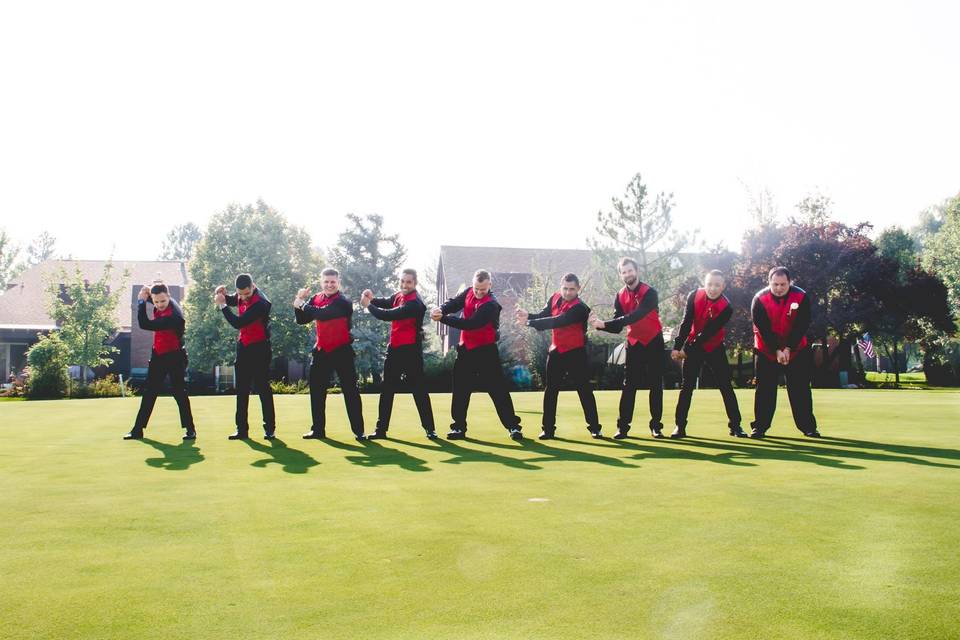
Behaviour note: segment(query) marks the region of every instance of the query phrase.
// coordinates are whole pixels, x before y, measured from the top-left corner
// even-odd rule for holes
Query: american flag
[[[868,333],[865,333],[862,338],[857,341],[858,347],[863,351],[867,358],[874,358],[875,354],[873,342],[871,338]]]

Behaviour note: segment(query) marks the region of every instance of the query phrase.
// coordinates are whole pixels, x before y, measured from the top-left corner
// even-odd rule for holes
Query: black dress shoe
[[[729,429],[729,435],[734,437],[745,438],[749,437],[747,433],[743,431],[743,429],[739,426],[731,427]]]
[[[431,440],[434,440],[438,438],[438,434],[434,431],[430,431],[426,432],[426,437]]]
[[[670,438],[675,439],[680,439],[686,437],[685,427],[680,426],[678,425],[670,435]]]
[[[359,442],[362,442],[370,438],[368,437],[370,436],[365,436],[365,435],[361,433],[362,434],[355,434],[355,440]]]
[[[451,440],[462,440],[466,438],[466,432],[464,431],[453,429],[446,435],[446,439]]]
[[[248,432],[244,431],[236,431],[236,432],[228,436],[228,440],[244,440],[248,439]]]
[[[125,440],[142,440],[144,436],[142,431],[138,430],[132,430],[122,437]]]
[[[588,432],[593,439],[598,439],[602,438],[601,431],[601,427],[597,427],[593,428],[588,428]]]
[[[661,429],[651,429],[651,436],[656,439],[660,439],[664,438],[663,434]]]
[[[545,429],[539,434],[538,439],[541,440],[547,440],[555,438],[555,430],[549,430]]]
[[[302,439],[323,439],[325,436],[323,431],[310,430],[302,435]]]
[[[749,436],[752,439],[762,439],[765,437],[766,429],[753,428]]]
[[[818,430],[814,429],[814,430],[808,432],[804,432],[803,435],[807,437],[814,438],[820,438],[822,437]]]
[[[275,431],[269,431],[264,434],[264,439],[267,440],[271,440],[275,439],[276,435],[275,436]]]
[[[521,430],[517,428],[509,430],[509,435],[512,440],[517,441],[523,441],[523,436]]]
[[[618,430],[616,434],[612,437],[615,439],[619,440],[626,439],[628,436],[628,430]]]
[[[366,436],[366,438],[371,440],[380,439],[387,439],[387,432],[384,430],[380,430],[378,429]]]
[[[196,433],[195,429],[189,427],[187,431],[184,435],[182,439],[185,440],[192,440],[196,439]]]

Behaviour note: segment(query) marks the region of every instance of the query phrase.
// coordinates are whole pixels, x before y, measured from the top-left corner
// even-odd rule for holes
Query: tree
[[[952,309],[954,316],[960,318],[960,193],[953,198],[945,202],[940,208],[942,223],[934,234],[929,236],[925,244],[922,259],[924,267],[937,273],[942,279],[948,288]]]
[[[909,231],[922,251],[930,238],[936,234],[950,216],[960,213],[960,193],[959,195],[946,199],[941,203],[928,207],[919,213],[917,224]]]
[[[354,299],[353,333],[356,340],[354,344],[357,369],[361,379],[371,377],[375,384],[379,384],[390,327],[389,323],[379,321],[368,313],[362,312],[358,302],[360,293],[369,287],[377,297],[385,296],[396,290],[399,272],[406,258],[406,251],[397,234],[386,234],[383,228],[383,217],[376,214],[361,216],[351,213],[346,216],[349,223],[348,228],[340,234],[337,245],[329,250],[331,261],[341,273],[341,282],[344,293]]]
[[[502,363],[507,370],[518,364],[528,367],[532,374],[532,384],[534,388],[542,388],[546,379],[545,363],[552,335],[551,330],[541,331],[518,325],[512,315],[501,314],[499,349]],[[531,277],[530,282],[516,302],[516,307],[534,313],[538,312],[545,306],[557,289],[557,282],[560,276],[542,270],[534,263],[531,267]]]
[[[883,282],[883,265],[879,263],[875,245],[866,234],[871,225],[864,223],[851,226],[823,219],[828,206],[823,198],[808,197],[800,210],[810,212],[802,220],[794,219],[782,227],[774,223],[762,223],[745,233],[740,256],[734,268],[733,289],[728,294],[736,309],[729,333],[744,351],[752,346],[752,321],[748,314],[753,294],[766,286],[769,268],[782,264],[789,268],[797,284],[811,295],[813,317],[809,334],[822,348],[821,366],[816,377],[819,384],[836,384],[831,372],[835,359],[841,359],[842,368],[850,369],[853,364],[844,362],[862,331],[865,321],[879,313],[879,299],[876,292],[877,282]],[[831,335],[839,341],[832,352],[828,346]]]
[[[20,250],[12,238],[4,229],[0,229],[0,294],[6,291],[8,283],[18,275],[19,271],[17,260]]]
[[[44,231],[32,241],[27,250],[27,263],[31,266],[37,265],[47,260],[53,256],[56,238],[46,231]]]
[[[694,245],[697,231],[685,233],[675,230],[672,212],[674,201],[673,194],[662,192],[655,195],[652,202],[641,176],[638,172],[627,185],[623,198],[612,197],[612,210],[598,212],[595,236],[586,241],[594,252],[595,264],[608,266],[598,272],[604,274],[603,288],[610,298],[622,285],[609,265],[616,262],[618,255],[629,255],[638,261],[640,278],[661,292],[674,291],[693,265],[684,264],[680,254]],[[668,317],[663,319],[669,324],[675,323],[669,308],[661,308]]]
[[[918,259],[916,242],[908,233],[898,226],[894,226],[884,230],[877,238],[876,244],[879,255],[894,261],[899,265],[901,271],[905,272],[917,264]]]
[[[955,319],[960,318],[960,193],[923,213],[920,225],[913,230],[922,247],[921,262],[924,268],[937,274],[943,281],[947,288],[952,314]],[[956,384],[960,379],[960,342],[950,333],[932,330],[924,333],[920,343],[924,350],[924,370],[929,384]]]
[[[171,260],[190,261],[197,243],[202,239],[202,233],[200,228],[192,222],[176,226],[168,232],[163,242],[160,260]]]
[[[87,381],[86,368],[109,366],[114,361],[108,355],[118,352],[117,348],[105,343],[120,330],[116,322],[116,310],[123,285],[116,291],[111,291],[110,278],[114,268],[111,262],[107,262],[100,279],[93,283],[87,282],[78,266],[70,276],[61,268],[59,281],[51,281],[48,286],[50,315],[55,319],[59,327],[59,336],[64,346],[68,362],[83,367],[83,382]],[[129,275],[124,272],[123,279]]]
[[[833,203],[830,197],[819,192],[814,192],[805,196],[796,206],[800,214],[799,222],[812,226],[824,226],[831,220]]]
[[[186,341],[192,368],[209,372],[217,365],[234,361],[237,332],[225,322],[220,311],[212,302],[214,288],[220,284],[232,287],[237,274],[247,272],[251,274],[255,283],[273,303],[270,326],[273,357],[304,362],[308,349],[309,329],[295,323],[291,302],[297,290],[318,280],[323,257],[311,247],[310,237],[304,229],[289,224],[283,215],[259,199],[255,205],[232,204],[212,217],[195,250],[189,266],[192,282],[185,301],[187,320]]]
[[[937,332],[953,333],[956,329],[949,307],[947,288],[937,276],[919,267],[912,267],[905,273],[897,274],[898,266],[894,260],[882,258],[889,266],[877,281],[876,293],[881,305],[880,312],[867,320],[867,325],[873,335],[878,338],[893,363],[896,381],[899,387],[898,347],[908,340],[920,341]]]
[[[828,349],[828,339],[832,334],[840,343],[833,352],[834,357],[849,353],[865,320],[879,313],[877,287],[883,280],[884,266],[877,258],[875,246],[867,235],[870,225],[866,223],[850,226],[835,221],[821,225],[794,224],[788,227],[782,241],[775,254],[775,262],[787,265],[795,276],[798,285],[810,293],[813,304],[811,311],[813,316],[809,333],[823,350],[820,380],[824,383],[829,376],[828,372],[833,362]]]

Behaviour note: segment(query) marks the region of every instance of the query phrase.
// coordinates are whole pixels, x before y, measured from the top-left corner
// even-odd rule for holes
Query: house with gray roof
[[[93,282],[101,278],[108,260],[47,260],[26,270],[8,284],[6,290],[0,293],[0,372],[5,380],[10,373],[18,373],[26,367],[26,350],[44,333],[57,330],[57,323],[48,315],[49,286],[63,283],[62,273],[72,276],[75,270],[79,270],[85,280]],[[128,378],[131,369],[147,367],[152,343],[152,333],[140,330],[136,321],[136,298],[141,287],[160,281],[166,283],[175,299],[182,300],[189,285],[189,278],[185,261],[134,261],[114,260],[109,285],[111,291],[120,290],[121,296],[116,311],[117,332],[109,342],[121,351],[113,355],[114,363],[110,368],[100,373],[122,373]]]

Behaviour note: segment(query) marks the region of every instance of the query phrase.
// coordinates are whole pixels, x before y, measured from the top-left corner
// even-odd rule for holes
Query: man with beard
[[[580,281],[574,273],[568,273],[562,277],[560,291],[556,292],[540,312],[533,314],[517,308],[517,323],[542,331],[551,330],[552,338],[546,361],[546,382],[543,399],[543,429],[538,439],[545,440],[555,437],[557,404],[560,388],[565,379],[569,379],[578,393],[589,433],[595,438],[601,438],[601,427],[598,416],[596,401],[589,380],[589,365],[586,346],[586,332],[590,309],[579,297]]]
[[[593,318],[590,323],[595,329],[617,334],[627,327],[626,361],[624,385],[620,400],[616,439],[626,439],[633,417],[637,389],[645,387],[649,389],[650,432],[653,438],[663,438],[662,431],[664,352],[665,347],[659,315],[657,291],[639,279],[637,261],[626,256],[619,261],[618,268],[620,277],[625,286],[619,291],[614,301],[615,318],[605,321]]]
[[[377,318],[391,323],[389,342],[383,370],[383,384],[379,401],[379,415],[375,430],[368,438],[373,439],[386,438],[391,418],[394,398],[404,376],[411,389],[423,429],[429,439],[437,438],[430,399],[426,389],[423,358],[423,320],[427,309],[417,290],[417,272],[413,269],[403,269],[400,280],[400,291],[388,298],[375,298],[371,290],[364,290],[359,304]]]

